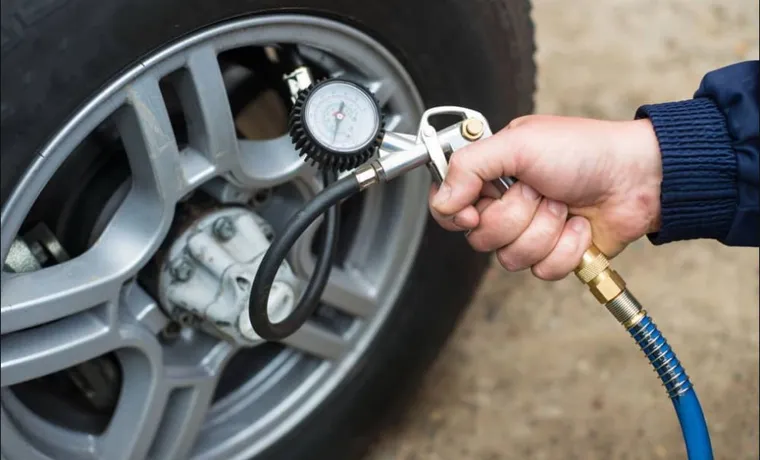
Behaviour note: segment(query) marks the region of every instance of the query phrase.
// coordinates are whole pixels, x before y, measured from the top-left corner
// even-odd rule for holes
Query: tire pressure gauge
[[[290,116],[290,135],[301,156],[305,156],[325,169],[331,169],[337,172],[354,168],[367,161],[376,151],[383,139],[383,115],[376,99],[367,89],[351,81],[340,79],[328,79],[317,83],[299,93]]]

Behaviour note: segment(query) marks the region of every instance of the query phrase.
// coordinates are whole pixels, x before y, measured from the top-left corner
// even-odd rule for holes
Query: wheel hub
[[[253,331],[248,314],[248,307],[250,291],[256,272],[269,245],[273,232],[268,223],[252,211],[241,207],[227,207],[207,214],[191,223],[172,243],[161,265],[158,287],[161,305],[167,314],[180,324],[195,326],[215,336],[247,347],[259,343],[263,340]],[[283,262],[274,281],[268,307],[270,316],[275,320],[286,317],[293,309],[299,292],[300,282],[287,262]]]

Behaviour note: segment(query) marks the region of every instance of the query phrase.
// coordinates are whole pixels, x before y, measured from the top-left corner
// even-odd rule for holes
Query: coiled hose
[[[657,374],[673,403],[681,428],[689,460],[713,460],[711,443],[704,414],[691,382],[675,353],[655,324],[636,299],[625,286],[625,281],[610,267],[608,259],[593,245],[584,255],[584,260],[576,270],[576,274],[583,283],[588,285],[594,295],[628,331],[647,358]]]
[[[686,447],[688,458],[692,460],[709,460],[713,459],[711,443],[704,414],[692,384],[676,355],[651,318],[644,312],[642,319],[635,325],[627,330],[644,353],[656,372],[671,399],[677,415]],[[626,290],[621,295],[636,303],[635,298]]]
[[[248,306],[249,318],[255,332],[265,340],[273,341],[282,340],[297,331],[313,313],[318,305],[328,280],[332,265],[333,254],[336,246],[339,218],[337,205],[343,200],[360,191],[359,183],[352,174],[334,182],[333,173],[325,172],[325,188],[290,218],[283,231],[275,236],[260,265],[253,282]],[[322,250],[317,259],[314,272],[304,292],[295,308],[288,317],[277,323],[271,323],[268,312],[268,302],[272,285],[278,270],[297,240],[310,225],[327,211],[327,219]]]

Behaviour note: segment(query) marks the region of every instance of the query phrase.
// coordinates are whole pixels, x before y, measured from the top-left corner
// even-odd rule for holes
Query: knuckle
[[[532,237],[533,245],[538,249],[534,252],[543,253],[543,255],[547,255],[557,240],[561,231],[561,229],[549,223],[538,225]]]
[[[507,251],[508,248],[503,248],[505,249],[499,250],[496,254],[496,258],[499,263],[505,270],[510,271],[511,271],[511,267],[509,257],[509,255]]]
[[[496,209],[491,210],[489,207],[490,212],[486,212],[481,215],[480,231],[478,233],[477,238],[482,241],[483,247],[488,247],[493,250],[511,243],[518,237],[523,227],[519,220],[512,218],[506,210]]]
[[[512,247],[508,246],[497,253],[497,259],[502,267],[508,271],[512,272],[517,271],[523,268],[519,262],[519,257],[515,253]]]
[[[468,242],[473,249],[478,252],[490,252],[491,248],[480,234],[472,232],[466,235]]]
[[[527,268],[531,266],[536,262],[540,261],[540,257],[535,251],[526,249],[522,247],[519,248],[513,248],[513,252],[510,256],[511,265],[515,270]]]
[[[533,216],[528,206],[518,205],[512,209],[505,211],[505,212],[501,219],[502,225],[510,225],[513,229],[511,233],[515,234],[515,239],[522,236],[529,228],[533,219]]]
[[[551,280],[552,276],[552,272],[547,268],[545,264],[538,264],[531,267],[531,271],[533,275],[540,279],[545,280]]]
[[[488,252],[496,250],[506,245],[509,241],[503,241],[505,236],[501,233],[495,233],[493,228],[498,228],[481,221],[481,224],[467,235],[468,242],[474,249],[480,252]]]
[[[512,246],[510,257],[512,265],[522,268],[526,268],[535,264],[542,260],[551,252],[553,239],[551,233],[537,228],[532,228],[524,233]]]
[[[556,234],[558,230],[552,217],[543,215],[540,215],[532,220],[528,236],[533,242],[537,243],[541,242],[542,243],[549,239],[553,238]]]
[[[533,215],[533,209],[532,204],[521,197],[507,196],[505,195],[501,201],[499,206],[494,209],[494,216],[501,225],[509,224],[513,228],[518,228],[525,229],[532,219]]]
[[[546,209],[542,209],[532,221],[530,228],[526,232],[526,236],[531,242],[530,246],[542,249],[535,252],[540,252],[545,248],[548,254],[549,246],[553,246],[559,239],[564,225],[564,219],[552,213]]]
[[[566,270],[563,270],[556,266],[549,264],[537,264],[532,267],[532,273],[538,278],[547,281],[557,281],[562,279],[566,277],[568,273]]]

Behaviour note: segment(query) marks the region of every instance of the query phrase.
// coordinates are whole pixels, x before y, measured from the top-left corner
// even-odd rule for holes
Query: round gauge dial
[[[379,106],[371,92],[356,83],[340,79],[333,79],[320,82],[299,94],[291,116],[291,137],[303,155],[322,165],[339,171],[355,167],[367,160],[375,151],[381,138],[383,117]]]
[[[304,107],[304,124],[315,141],[323,147],[336,152],[352,153],[363,149],[371,142],[377,134],[380,122],[380,116],[377,105],[370,94],[358,85],[343,81],[329,81],[314,89],[306,101]]]

